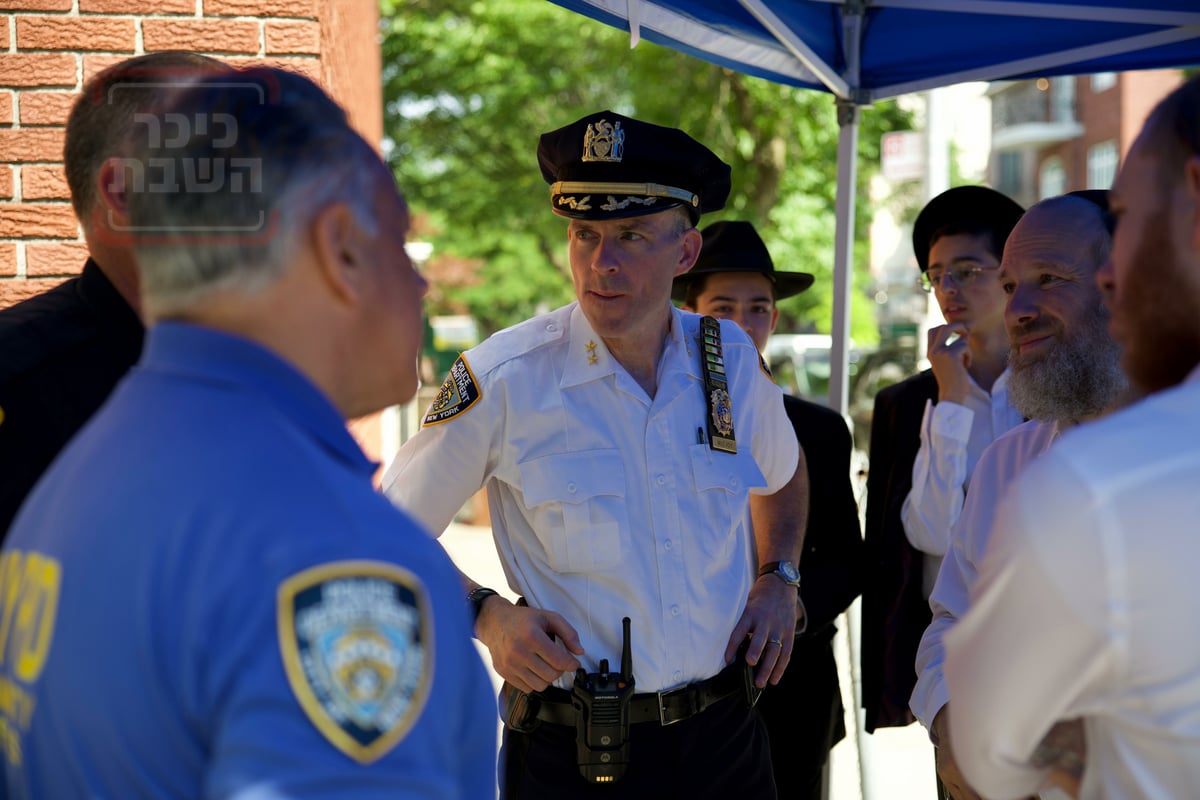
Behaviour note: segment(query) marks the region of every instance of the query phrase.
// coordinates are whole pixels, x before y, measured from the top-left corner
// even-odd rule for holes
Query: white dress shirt
[[[925,554],[923,573],[923,593],[928,598],[936,580],[942,559],[948,548],[950,532],[962,511],[965,494],[972,478],[974,468],[985,448],[1000,435],[1022,423],[1024,419],[1012,404],[1008,389],[1009,372],[1007,368],[994,382],[990,394],[969,377],[969,391],[962,404],[946,401],[926,404],[920,431],[921,446],[914,461],[912,487],[902,506],[901,514],[907,538],[912,546]]]
[[[619,664],[623,615],[631,618],[633,669],[639,691],[658,691],[710,677],[724,668],[724,651],[756,576],[747,510],[749,492],[773,493],[793,477],[799,448],[777,386],[762,369],[754,345],[735,323],[720,323],[738,453],[714,451],[703,439],[709,408],[700,370],[699,316],[673,309],[653,400],[615,360],[575,303],[498,333],[464,355],[480,397],[472,406],[438,424],[428,424],[402,447],[382,484],[388,496],[434,531],[443,531],[462,504],[483,485],[487,486],[493,533],[509,586],[533,606],[560,612],[579,633],[586,654],[579,660],[592,672],[602,657]],[[557,685],[568,687],[572,676],[563,675]]]
[[[1031,753],[1057,720],[1083,718],[1088,752],[1080,797],[1094,799],[1193,798],[1200,792],[1200,639],[1195,630],[1200,599],[1200,372],[1197,368],[1186,383],[1151,396],[1132,407],[1064,434],[1056,445],[1025,470],[1003,502],[970,599],[970,609],[945,638],[951,739],[963,775],[984,795],[999,800],[1027,795],[1038,788],[1046,773],[1029,765]]]
[[[969,589],[973,584],[991,532],[996,508],[1012,481],[1035,459],[1048,449],[1058,435],[1058,424],[1051,421],[1029,421],[1002,435],[986,448],[979,459],[961,514],[953,529],[947,554],[943,560],[930,600],[932,619],[921,640],[916,657],[917,681],[910,703],[913,713],[927,729],[932,731],[932,721],[947,701],[943,670],[944,651],[943,636],[967,611]]]

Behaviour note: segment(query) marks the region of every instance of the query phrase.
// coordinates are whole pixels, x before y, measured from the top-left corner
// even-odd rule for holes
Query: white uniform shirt
[[[1200,636],[1196,635],[1200,585],[1200,371],[1196,369],[1185,384],[1160,392],[1121,412],[1065,433],[1056,445],[1025,470],[999,508],[995,528],[970,597],[970,610],[945,637],[951,740],[964,775],[981,794],[998,799],[1022,796],[1037,790],[1045,773],[1028,765],[1031,753],[1056,721],[1082,717],[1085,725],[1087,756],[1080,797],[1092,799],[1193,798],[1200,789]]]
[[[917,681],[910,703],[913,713],[928,730],[932,730],[933,719],[947,701],[943,670],[944,651],[943,636],[967,611],[969,590],[975,581],[991,531],[996,508],[1013,480],[1035,459],[1048,449],[1058,434],[1058,424],[1051,421],[1029,421],[1004,434],[985,449],[979,460],[960,516],[953,529],[948,550],[929,601],[933,617],[921,640],[916,657]]]
[[[481,486],[487,486],[494,537],[509,585],[534,607],[560,612],[579,633],[585,652],[580,662],[591,672],[603,657],[615,668],[619,662],[623,615],[631,618],[633,669],[639,691],[657,691],[710,677],[725,667],[723,653],[755,579],[754,546],[747,513],[749,492],[773,493],[793,477],[799,449],[785,412],[780,391],[762,369],[753,343],[734,323],[720,323],[738,453],[718,452],[700,439],[710,412],[700,369],[699,316],[672,309],[670,330],[659,365],[656,396],[652,399],[612,357],[575,303],[498,333],[463,356],[480,397],[472,406],[437,424],[428,424],[402,447],[382,484],[387,495],[435,531],[443,531],[462,504]],[[571,675],[564,675],[557,684],[569,687]]]
[[[907,538],[912,546],[925,554],[923,573],[923,593],[929,597],[948,546],[951,531],[963,508],[964,497],[981,454],[997,437],[1022,423],[1024,419],[1011,403],[1008,388],[1009,373],[1007,369],[994,381],[990,395],[968,376],[970,390],[962,404],[945,401],[935,404],[927,401],[920,430],[921,446],[914,461],[912,487],[902,506],[901,515]]]

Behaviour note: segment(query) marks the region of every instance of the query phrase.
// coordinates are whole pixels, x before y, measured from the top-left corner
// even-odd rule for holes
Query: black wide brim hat
[[[782,272],[776,271],[768,249],[751,223],[743,221],[721,221],[709,225],[702,231],[703,245],[696,263],[688,272],[676,277],[672,289],[672,298],[678,302],[684,301],[689,287],[698,278],[717,273],[735,273],[742,272],[762,274],[774,283],[774,296],[777,301],[798,294],[812,286],[815,276],[802,272]]]
[[[612,219],[652,214],[675,207],[686,207],[694,225],[701,214],[723,209],[730,190],[731,167],[683,131],[647,123],[606,110],[589,115],[540,137],[537,154],[542,175],[551,188],[552,210],[560,216],[582,219]]]
[[[993,189],[982,186],[962,186],[949,189],[930,200],[920,212],[913,226],[912,240],[914,253],[921,271],[927,271],[932,236],[944,227],[982,223],[989,224],[1002,234],[1000,241],[1004,240],[1023,214],[1025,209],[1009,197]]]

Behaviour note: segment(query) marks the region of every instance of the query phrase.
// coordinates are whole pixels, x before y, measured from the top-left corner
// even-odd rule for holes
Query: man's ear
[[[677,276],[686,272],[693,267],[701,251],[703,240],[702,234],[693,226],[684,232],[679,262],[677,264],[675,274]]]
[[[357,224],[349,207],[344,202],[335,202],[324,207],[317,212],[310,226],[314,258],[319,275],[334,296],[343,303],[354,304],[359,302],[365,289],[362,283],[362,269],[365,262],[364,236]]]
[[[1184,183],[1189,201],[1191,205],[1189,216],[1191,220],[1192,229],[1189,236],[1189,240],[1194,250],[1200,251],[1200,156],[1192,155],[1184,162]]]
[[[92,228],[112,234],[128,231],[128,194],[135,188],[128,183],[129,175],[120,158],[112,157],[104,161],[97,172],[95,188],[96,201],[92,210]]]

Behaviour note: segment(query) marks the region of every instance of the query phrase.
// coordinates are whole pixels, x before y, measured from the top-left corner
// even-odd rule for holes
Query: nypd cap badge
[[[278,589],[278,632],[282,657],[290,686],[308,717],[330,743],[360,763],[372,763],[397,746],[418,719],[428,697],[433,671],[433,628],[424,588],[416,576],[395,564],[370,561],[344,561],[319,565],[287,578]]]
[[[482,395],[471,370],[464,357],[460,355],[453,364],[435,399],[429,408],[423,421],[423,425],[432,425],[444,422],[468,410]]]

